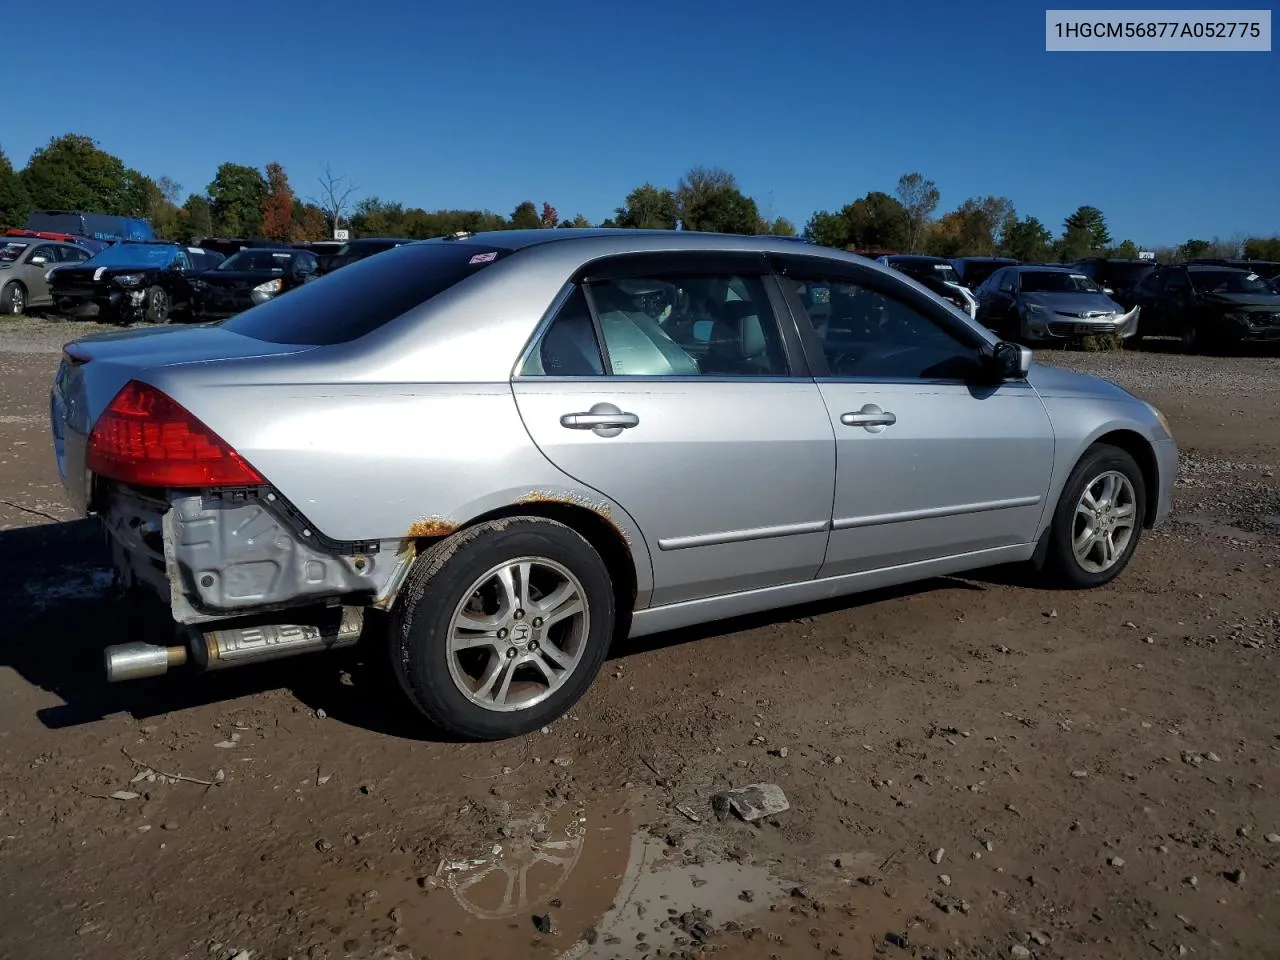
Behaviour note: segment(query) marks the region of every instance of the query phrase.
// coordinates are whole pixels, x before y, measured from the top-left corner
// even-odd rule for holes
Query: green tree
[[[294,236],[294,196],[283,166],[277,162],[271,162],[266,167],[268,191],[263,203],[263,216],[262,233],[265,238],[283,242],[291,241]]]
[[[777,217],[771,221],[762,218],[758,232],[773,236],[781,236],[792,237],[797,236],[796,228],[789,220],[783,217]]]
[[[1054,252],[1060,262],[1068,263],[1090,255],[1097,249],[1094,245],[1095,234],[1087,226],[1080,223],[1066,228],[1063,235],[1054,245]]]
[[[94,139],[82,135],[69,134],[49,140],[49,144],[36,150],[20,175],[30,202],[35,208],[79,210],[116,215],[145,216],[148,197],[145,177],[137,171],[126,167],[120,159],[100,149]]]
[[[561,220],[557,227],[561,228],[587,228],[591,227],[590,221],[583,215],[579,213],[574,216],[571,220]]]
[[[257,237],[261,235],[263,220],[263,206],[268,193],[268,184],[260,171],[254,167],[227,162],[219,166],[208,188],[208,194],[215,232],[221,236]]]
[[[385,236],[389,237],[406,236],[406,212],[402,204],[397,202],[385,201],[376,196],[363,198],[355,207],[349,219],[349,226],[356,236]]]
[[[635,229],[674,229],[679,215],[679,206],[675,194],[669,189],[657,187],[648,182],[633,190],[627,195],[624,206],[616,209],[613,226]]]
[[[23,227],[30,204],[26,190],[20,177],[14,170],[7,156],[0,149],[0,229]]]
[[[842,213],[823,210],[815,212],[803,228],[802,235],[805,239],[817,244],[843,250],[848,244],[848,224]]]
[[[1269,238],[1255,237],[1247,238],[1243,245],[1243,256],[1250,259],[1257,259],[1280,262],[1280,236],[1274,236]]]
[[[760,217],[756,202],[742,193],[733,175],[723,168],[698,166],[690,169],[680,180],[675,192],[682,228],[686,230],[742,234],[755,234]]]
[[[907,237],[906,248],[908,252],[916,253],[921,249],[929,222],[940,200],[940,194],[935,183],[926,179],[916,171],[900,177],[896,190],[897,198],[906,214],[907,224]]]
[[[1178,255],[1179,259],[1186,260],[1194,258],[1207,256],[1213,245],[1210,241],[1195,239],[1190,239],[1178,247]]]
[[[517,205],[510,217],[510,226],[514,229],[537,229],[541,227],[542,223],[537,207],[531,201],[525,201]]]
[[[207,198],[196,194],[190,194],[179,211],[178,230],[179,239],[193,241],[214,235],[211,207]]]
[[[1044,261],[1049,257],[1053,240],[1052,232],[1037,218],[1028,216],[1009,224],[1002,238],[1002,254],[1027,262]]]
[[[1113,242],[1102,211],[1095,207],[1086,205],[1081,206],[1064,221],[1064,241],[1073,230],[1086,232],[1088,237],[1088,252],[1100,251],[1109,247]]]
[[[1110,256],[1125,259],[1137,259],[1140,251],[1137,245],[1131,240],[1126,239],[1110,252]]]

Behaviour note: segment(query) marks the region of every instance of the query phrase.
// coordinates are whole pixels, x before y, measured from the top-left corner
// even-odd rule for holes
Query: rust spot
[[[598,500],[578,494],[556,494],[535,490],[521,496],[516,500],[517,504],[530,504],[547,503],[574,506],[589,510],[605,519],[624,542],[630,545],[631,540],[626,531],[614,521],[610,505],[602,500]]]
[[[554,494],[542,491],[534,490],[518,498],[516,503],[521,504],[544,503],[551,503],[578,506],[592,511],[608,519],[611,519],[611,509],[608,503],[576,494]]]
[[[441,517],[432,517],[418,518],[409,528],[406,534],[406,539],[437,538],[448,536],[457,531],[459,524]]]

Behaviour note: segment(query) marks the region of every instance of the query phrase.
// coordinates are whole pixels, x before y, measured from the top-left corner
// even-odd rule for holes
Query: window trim
[[[573,272],[543,315],[513,366],[512,381],[581,383],[634,382],[706,383],[746,383],[793,382],[811,380],[813,375],[793,314],[766,254],[759,252],[685,250],[636,253],[608,254],[592,259]],[[771,310],[787,373],[768,375],[669,375],[615,374],[590,284],[634,277],[661,277],[672,276],[751,276],[760,281]],[[602,376],[553,376],[523,374],[524,367],[578,288],[582,289],[586,298],[605,372]]]
[[[831,372],[822,343],[803,303],[781,280],[807,276],[827,282],[849,282],[903,303],[937,324],[963,344],[968,340],[979,357],[991,357],[994,345],[977,331],[961,323],[946,310],[907,284],[888,275],[854,263],[836,262],[823,257],[792,254],[774,254],[769,256],[779,280],[778,285],[785,296],[807,352],[812,351],[808,363],[813,377],[818,382],[843,383],[971,384],[974,380],[956,377],[944,378],[869,376],[840,376]]]

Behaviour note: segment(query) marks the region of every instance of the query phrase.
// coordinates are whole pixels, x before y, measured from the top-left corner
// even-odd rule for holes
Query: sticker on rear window
[[[1071,274],[1071,279],[1086,280],[1089,278],[1087,276],[1080,274]]]
[[[1255,281],[1260,279],[1259,275],[1252,273],[1248,275],[1247,280],[1251,281]]]
[[[492,251],[474,255],[475,256],[471,257],[469,263],[474,264],[485,263],[493,261],[497,255],[497,251]]]

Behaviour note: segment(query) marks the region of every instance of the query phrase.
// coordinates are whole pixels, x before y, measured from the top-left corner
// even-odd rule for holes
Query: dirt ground
[[[191,673],[108,687],[99,664],[103,645],[148,635],[151,614],[112,604],[102,544],[91,522],[72,520],[62,498],[47,432],[47,389],[61,342],[82,328],[30,320],[0,327],[0,957],[25,960],[193,958],[640,958],[713,952],[733,958],[1279,956],[1280,766],[1276,681],[1280,628],[1276,589],[1280,517],[1280,361],[1269,358],[1060,353],[1049,359],[1111,377],[1164,409],[1184,450],[1173,523],[1144,537],[1132,567],[1113,586],[1086,594],[1044,591],[1016,571],[992,571],[623,644],[573,714],[536,735],[490,746],[433,740],[400,706],[375,647],[208,675]],[[791,809],[754,825],[714,816],[709,798],[719,790],[763,781],[782,787]]]

